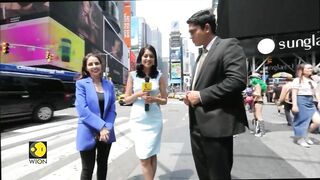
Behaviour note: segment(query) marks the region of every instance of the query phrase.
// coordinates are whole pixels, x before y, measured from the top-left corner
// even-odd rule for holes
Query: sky
[[[188,25],[186,22],[188,18],[198,11],[203,9],[207,9],[212,7],[212,0],[137,0],[136,3],[136,16],[143,17],[145,18],[147,24],[153,29],[157,27],[162,35],[162,57],[169,57],[169,35],[171,31],[171,25],[172,21],[179,21],[179,28],[182,35],[181,36],[188,39],[188,49],[193,52],[197,55],[197,49],[194,45],[190,39],[190,36],[188,32]]]

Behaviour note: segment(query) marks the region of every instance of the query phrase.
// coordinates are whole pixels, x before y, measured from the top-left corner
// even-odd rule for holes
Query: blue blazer
[[[112,83],[104,79],[102,81],[102,85],[104,92],[104,113],[102,119],[100,115],[100,110],[99,105],[98,98],[91,76],[83,79],[77,80],[76,85],[76,98],[75,105],[79,116],[77,132],[76,143],[77,150],[80,151],[89,150],[95,147],[96,142],[95,137],[98,134],[100,134],[100,130],[105,127],[110,131],[110,135],[109,139],[107,143],[115,142],[114,123],[116,117],[115,106],[115,97],[114,88]]]

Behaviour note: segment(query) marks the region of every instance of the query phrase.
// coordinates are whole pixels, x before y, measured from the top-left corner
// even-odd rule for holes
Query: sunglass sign
[[[300,34],[291,35],[283,36],[275,36],[272,38],[265,38],[259,41],[259,42],[257,47],[259,52],[263,54],[278,53],[296,52],[299,51],[308,51],[320,48],[320,32],[314,32],[316,33]]]

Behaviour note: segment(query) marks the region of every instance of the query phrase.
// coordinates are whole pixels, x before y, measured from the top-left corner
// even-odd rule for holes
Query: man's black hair
[[[209,9],[211,10],[201,10],[192,15],[187,21],[187,24],[199,25],[203,31],[204,28],[207,23],[210,25],[212,33],[215,34],[216,34],[216,21],[215,16],[211,11],[213,10]]]

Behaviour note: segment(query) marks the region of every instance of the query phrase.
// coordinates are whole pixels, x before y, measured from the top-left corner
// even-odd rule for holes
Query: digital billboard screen
[[[181,56],[181,48],[179,47],[173,47],[175,48],[170,48],[170,56],[171,62],[176,61],[180,61],[182,59]]]
[[[51,17],[84,39],[89,41],[100,49],[103,50],[103,39],[101,38],[103,35],[103,18],[102,13],[98,6],[95,2],[91,1],[71,1],[67,2],[50,2],[50,17]]]
[[[3,25],[0,26],[0,34],[1,40],[10,43],[10,54],[1,54],[1,63],[6,63],[29,66],[50,65],[74,71],[80,71],[81,67],[81,61],[84,55],[84,41],[79,37],[49,17],[41,18]],[[46,56],[48,50],[53,56],[51,61],[47,61]]]
[[[181,63],[171,63],[171,79],[181,79]]]
[[[139,47],[139,36],[138,38],[139,32],[139,25],[138,18],[136,17],[131,17],[131,48],[134,49],[138,49]]]
[[[109,55],[108,56],[108,62],[109,74],[112,79],[113,82],[117,84],[124,84],[123,73],[124,69],[123,71],[123,66],[119,61],[114,59],[114,58]]]
[[[49,4],[48,0],[43,2],[12,2],[0,3],[0,24],[6,24],[26,20],[48,16],[49,12]]]
[[[126,60],[128,59],[124,60],[124,53],[123,55],[124,47],[123,49],[124,44],[123,41],[114,30],[110,24],[107,19],[104,19],[104,40],[105,38],[104,45],[104,51],[108,52],[112,57],[114,59],[118,61],[123,64],[128,66],[126,62],[124,61],[128,61]]]

